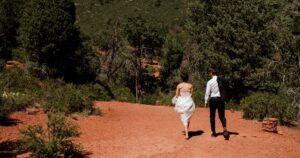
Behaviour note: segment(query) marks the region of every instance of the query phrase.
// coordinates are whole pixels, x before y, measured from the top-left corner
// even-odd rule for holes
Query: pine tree
[[[18,22],[22,8],[23,1],[21,0],[1,0],[0,3],[0,57],[5,59],[9,59],[11,56],[11,49],[17,45],[16,39],[17,35],[17,30],[19,26],[19,22]]]
[[[274,1],[256,0],[252,1],[234,0],[202,0],[191,2],[189,9],[189,21],[187,25],[188,30],[194,43],[193,48],[188,55],[193,69],[200,72],[203,76],[207,76],[206,74],[208,67],[213,67],[231,81],[232,93],[237,101],[246,93],[250,90],[262,90],[276,92],[280,89],[280,84],[274,78],[274,73],[266,68],[272,58],[278,54],[291,54],[292,50],[290,46],[291,38],[283,35],[285,33],[290,33],[286,24],[282,23],[283,19],[277,17],[285,18],[283,10],[289,2],[278,0]]]
[[[26,3],[23,15],[21,19],[20,37],[22,45],[29,54],[30,61],[38,64],[39,65],[45,65],[48,70],[48,75],[55,77],[62,77],[66,80],[84,82],[84,79],[93,78],[95,70],[95,64],[93,68],[89,69],[91,59],[93,55],[88,45],[84,46],[82,37],[78,29],[75,25],[75,6],[73,0],[31,0]]]

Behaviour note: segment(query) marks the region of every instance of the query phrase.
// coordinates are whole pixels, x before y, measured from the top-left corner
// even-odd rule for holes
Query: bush
[[[0,72],[4,70],[5,64],[5,60],[0,58]]]
[[[45,103],[43,107],[46,112],[50,111],[61,112],[68,114],[76,112],[87,112],[88,114],[92,114],[94,110],[91,96],[89,94],[87,90],[79,86],[72,84],[66,84],[62,82],[60,83],[55,83],[52,81],[47,85],[50,86],[45,89]]]
[[[281,94],[279,95],[273,96],[269,103],[268,111],[271,117],[274,117],[279,119],[280,124],[285,125],[287,125],[292,121],[297,119],[297,116],[299,109],[297,106],[292,104],[292,100],[289,96]]]
[[[1,95],[2,95],[1,98],[0,103],[1,101],[0,113],[0,117],[7,117],[5,116],[12,112],[23,110],[28,106],[33,104],[33,98],[23,93],[15,92],[17,93],[4,91]]]
[[[77,88],[81,90],[83,93],[84,91],[84,95],[88,96],[93,100],[97,100],[106,101],[111,100],[111,98],[101,85],[97,84],[98,83],[94,84],[90,83],[91,84],[87,84],[77,85]]]
[[[175,92],[170,92],[168,93],[162,93],[160,96],[159,100],[161,105],[172,105],[172,99],[175,95]]]
[[[160,101],[161,97],[162,99],[161,94],[159,91],[159,90],[158,90],[153,93],[146,93],[141,96],[141,103],[151,105],[156,105],[156,101]]]
[[[20,60],[25,61],[26,59],[26,55],[27,55],[25,51],[21,49],[15,48],[16,49],[12,49],[12,59],[15,60]]]
[[[30,92],[34,92],[40,89],[41,88],[39,84],[40,84],[39,80],[31,76],[23,70],[15,69],[17,70],[6,70],[1,73],[0,78],[0,88],[7,91],[12,92],[26,93],[30,91]]]
[[[225,109],[230,110],[234,110],[241,111],[241,106],[237,103],[233,101],[229,101],[231,102],[226,102]]]
[[[12,112],[17,111],[24,109],[28,106],[33,104],[38,97],[37,97],[40,92],[40,87],[38,82],[39,81],[34,78],[28,75],[24,72],[20,70],[16,70],[12,71],[3,71],[0,76],[0,100],[1,104],[0,109],[0,116],[3,117]]]
[[[156,105],[156,101],[159,101],[160,103],[160,105],[172,105],[172,99],[175,95],[176,93],[175,91],[171,91],[167,93],[162,92],[159,90],[156,91],[156,92],[152,94],[148,93],[143,95],[142,98],[142,103],[153,105]],[[193,94],[193,99],[197,107],[198,106],[204,105],[204,92],[200,91],[194,91]]]
[[[79,137],[79,133],[76,126],[66,121],[66,118],[62,114],[56,113],[48,113],[48,119],[47,128],[45,129],[40,125],[31,125],[24,130],[21,130],[22,137],[21,150],[27,150],[31,151],[32,157],[40,158],[55,157],[84,157],[80,153],[80,149],[78,144],[73,144],[71,140],[72,137]]]
[[[175,95],[175,91],[172,91],[167,93],[163,92],[159,89],[158,89],[153,93],[147,93],[143,95],[141,101],[142,99],[142,103],[147,104],[153,105],[157,105],[157,101],[159,102],[158,105],[172,105],[172,99]]]
[[[243,117],[247,119],[256,119],[261,120],[266,117],[274,117],[279,119],[280,124],[284,125],[287,124],[297,118],[298,108],[292,104],[292,100],[289,96],[282,94],[277,95],[268,93],[257,92],[243,99],[241,102],[242,109],[244,113]]]
[[[71,84],[67,84],[60,80],[47,80],[41,81],[38,79],[29,75],[26,71],[20,70],[14,70],[12,71],[3,71],[0,77],[0,117],[4,117],[8,114],[12,112],[22,110],[37,103],[41,105],[46,112],[50,110],[61,112],[68,114],[76,112],[82,112],[86,114],[101,114],[101,111],[95,109],[94,110],[92,100],[101,98],[104,100],[108,100],[108,95],[100,88],[91,84],[79,85]]]
[[[196,105],[197,106],[204,106],[205,103],[204,102],[205,90],[199,89],[195,89],[197,90],[194,90],[193,94],[193,98]]]
[[[114,95],[116,100],[120,101],[131,102],[135,102],[135,100],[136,100],[134,95],[132,93],[128,87],[126,87],[119,85],[120,86],[116,85],[114,86],[110,86],[112,90],[112,92]]]

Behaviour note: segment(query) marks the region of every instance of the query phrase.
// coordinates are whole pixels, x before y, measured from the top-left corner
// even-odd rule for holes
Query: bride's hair
[[[180,75],[183,82],[187,82],[189,79],[189,75],[187,73],[183,72],[182,71],[181,75]]]

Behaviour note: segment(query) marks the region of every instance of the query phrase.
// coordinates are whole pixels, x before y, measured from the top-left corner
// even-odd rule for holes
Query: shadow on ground
[[[5,117],[0,117],[0,126],[16,126],[17,124],[22,123],[21,121],[17,119],[13,119]]]
[[[5,141],[0,143],[0,157],[11,158],[16,158],[18,154],[22,153],[18,148],[20,145],[20,141],[18,140],[14,141]]]
[[[29,152],[28,150],[24,150],[20,148],[21,144],[21,141],[19,140],[15,140],[17,141],[6,141],[0,142],[0,158],[17,158],[18,156],[18,155],[22,154],[26,153],[25,154]],[[71,155],[71,157],[78,158],[86,158],[93,154],[92,153],[88,151],[82,150],[74,151],[67,151],[72,153],[67,153]]]
[[[239,135],[239,133],[235,132],[226,131],[228,132],[227,138],[226,136],[224,136],[224,132],[220,132],[216,134],[216,137],[222,135],[222,137],[223,135],[226,140],[228,140],[230,139],[230,135]]]
[[[187,132],[189,133],[189,139],[191,139],[193,137],[202,135],[204,132],[205,131],[199,130],[195,131],[191,131]],[[183,135],[185,135],[185,133],[186,132],[182,131]]]

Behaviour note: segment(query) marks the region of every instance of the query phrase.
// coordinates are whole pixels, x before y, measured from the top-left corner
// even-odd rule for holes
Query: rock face
[[[10,69],[15,67],[20,69],[24,69],[25,65],[25,64],[15,60],[9,60],[8,62],[7,60],[5,67],[6,69]]]
[[[269,132],[273,132],[276,133],[278,132],[277,127],[278,123],[278,119],[274,118],[265,118],[262,123],[262,130]]]

